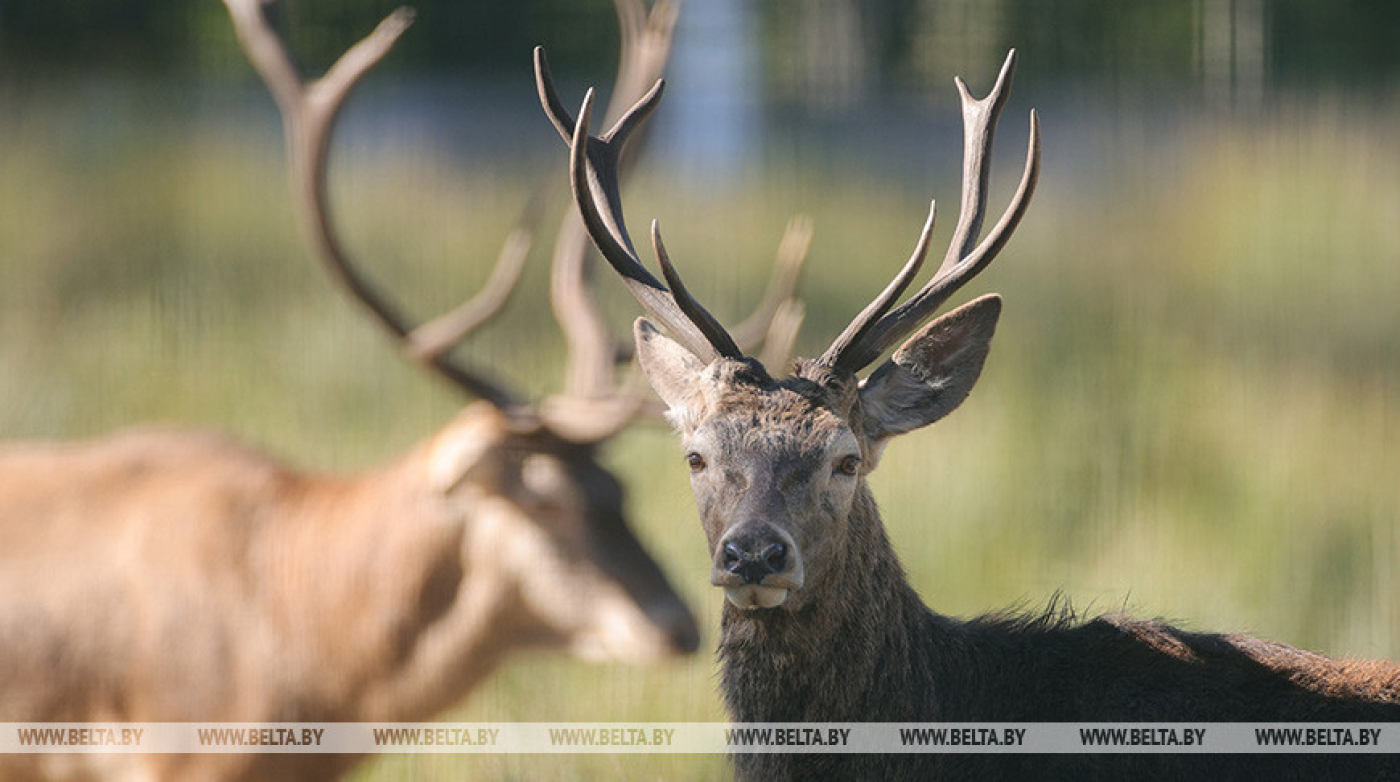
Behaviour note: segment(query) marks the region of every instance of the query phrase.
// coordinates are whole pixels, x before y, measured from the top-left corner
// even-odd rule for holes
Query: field
[[[1121,113],[1085,121],[1051,95],[1018,95],[1004,117],[991,208],[1008,198],[1024,143],[1024,110],[1038,105],[1045,128],[1045,172],[1028,217],[1002,258],[962,297],[997,289],[1007,304],[987,370],[969,402],[946,421],[894,443],[871,481],[899,553],[919,592],[934,609],[959,616],[1020,605],[1035,611],[1059,592],[1085,615],[1122,609],[1203,629],[1244,631],[1335,655],[1400,658],[1400,152],[1400,106],[1349,100],[1280,100],[1258,113]],[[226,430],[308,469],[350,471],[392,458],[448,420],[463,401],[392,353],[371,325],[355,316],[304,256],[287,207],[278,136],[267,104],[255,90],[174,110],[157,91],[108,84],[66,98],[31,92],[0,93],[0,430],[5,439],[82,437],[149,420]],[[956,220],[956,135],[936,150],[902,149],[921,169],[892,177],[869,147],[843,143],[810,167],[799,153],[761,155],[733,181],[695,183],[654,156],[629,191],[633,225],[657,216],[695,292],[731,323],[755,301],[782,226],[793,211],[812,214],[817,229],[803,292],[809,310],[800,352],[817,353],[907,257],[930,195],[940,198],[943,240]],[[334,158],[336,202],[353,252],[416,313],[431,314],[471,295],[529,189],[564,160],[543,120],[525,130],[530,154],[471,160],[426,130],[383,123],[371,93]],[[607,458],[629,485],[632,521],[698,613],[708,636],[695,658],[663,668],[596,667],[545,656],[520,657],[447,718],[471,721],[707,721],[723,719],[711,655],[721,595],[707,586],[708,562],[676,444],[662,427],[642,424],[615,442]],[[632,755],[382,758],[356,778],[709,779],[722,772],[722,759]],[[462,350],[537,395],[557,387],[562,341],[542,311],[547,251],[540,249],[506,315]],[[613,279],[600,279],[619,334],[637,310]]]

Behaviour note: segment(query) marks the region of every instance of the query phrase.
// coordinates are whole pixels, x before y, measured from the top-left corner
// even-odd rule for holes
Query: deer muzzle
[[[724,536],[716,548],[713,564],[711,582],[725,590],[726,598],[736,607],[747,610],[774,608],[782,604],[792,591],[801,588],[803,581],[800,555],[792,540],[780,531],[765,524],[749,524],[736,527]]]

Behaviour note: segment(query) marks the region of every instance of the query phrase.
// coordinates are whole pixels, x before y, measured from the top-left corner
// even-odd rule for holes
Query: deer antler
[[[557,236],[553,257],[550,295],[555,317],[569,346],[565,378],[565,394],[586,398],[602,398],[618,392],[614,384],[614,370],[619,354],[617,341],[610,333],[593,296],[592,277],[592,249],[577,210],[569,209],[564,216]],[[678,7],[668,2],[658,2],[648,11],[643,0],[616,0],[615,7],[621,33],[620,59],[612,96],[605,114],[605,122],[613,122],[661,76],[669,57]],[[632,168],[638,152],[632,148],[620,163],[624,173]]]
[[[937,275],[906,303],[891,309],[917,273],[927,254],[937,213],[933,203],[914,253],[893,281],[848,326],[821,357],[821,363],[854,374],[933,313],[942,303],[991,262],[1004,246],[1026,210],[1038,176],[1040,155],[1038,115],[1032,109],[1027,158],[1021,182],[1005,213],[979,245],[972,246],[984,218],[991,149],[996,120],[1005,102],[1015,63],[1015,50],[1010,52],[990,95],[982,100],[973,99],[961,79],[956,81],[962,101],[966,138],[963,207],[952,244]],[[694,354],[706,362],[717,357],[739,358],[743,355],[725,329],[689,295],[670,262],[654,220],[652,226],[652,241],[669,289],[643,268],[622,221],[617,170],[619,148],[659,101],[664,82],[660,81],[601,137],[586,134],[594,95],[590,89],[585,98],[576,124],[555,91],[542,49],[536,48],[536,76],[542,104],[561,135],[571,142],[570,170],[575,199],[591,237],[646,310]]]
[[[782,301],[777,309],[765,335],[758,358],[765,367],[781,367],[792,359],[794,345],[805,316],[805,306],[800,299],[790,298]]]
[[[348,50],[322,77],[308,83],[302,79],[287,49],[266,16],[273,0],[225,0],[242,48],[273,95],[283,120],[297,217],[316,256],[332,279],[402,346],[405,354],[427,365],[465,391],[501,407],[518,407],[518,398],[497,381],[451,362],[445,352],[497,312],[518,280],[530,243],[539,208],[529,208],[503,249],[489,283],[481,293],[449,315],[416,328],[352,265],[335,231],[327,208],[326,161],[337,114],[362,76],[386,55],[414,17],[413,11],[402,7],[388,16],[372,33]]]
[[[934,220],[933,207],[913,257],[887,289],[853,320],[822,356],[821,363],[854,374],[927,319],[939,306],[990,263],[1003,248],[1026,211],[1038,177],[1040,157],[1039,123],[1035,110],[1031,111],[1027,156],[1020,184],[1005,212],[984,239],[974,247],[985,214],[991,150],[997,117],[1005,104],[1015,65],[1016,52],[1011,50],[992,90],[984,100],[973,99],[960,77],[956,81],[962,104],[965,138],[962,205],[960,216],[947,254],[936,275],[906,302],[893,310],[889,309],[914,275],[926,254]]]
[[[623,146],[659,101],[665,83],[660,80],[603,135],[596,137],[587,135],[594,98],[592,89],[586,94],[577,123],[569,114],[555,90],[542,47],[535,48],[536,80],[542,103],[560,135],[571,143],[571,182],[583,221],[592,239],[646,310],[690,350],[706,361],[721,356],[737,358],[743,356],[733,340],[713,316],[703,309],[686,291],[671,268],[655,222],[652,227],[652,240],[665,277],[673,284],[669,290],[642,266],[623,222],[620,203],[618,162]]]
[[[796,285],[810,248],[813,228],[811,218],[798,214],[790,219],[780,240],[773,269],[768,286],[754,311],[730,331],[735,341],[746,354],[750,354],[761,345],[770,348],[769,340],[787,330],[779,327],[774,334],[780,315],[779,310],[785,306],[790,309],[795,306],[794,293]],[[783,352],[790,350],[790,342]]]
[[[570,210],[565,216],[556,241],[551,284],[551,303],[569,346],[565,393],[587,398],[618,393],[612,382],[617,361],[630,359],[630,341],[617,341],[609,332],[592,296],[592,247],[578,211]],[[615,0],[621,35],[621,55],[613,92],[604,115],[604,125],[612,125],[661,77],[670,53],[677,6],[664,0],[647,9],[644,0]],[[768,288],[754,312],[735,330],[737,346],[744,352],[756,350],[773,328],[776,337],[788,336],[787,351],[796,330],[779,328],[776,319],[780,305],[793,297],[810,238],[810,221],[795,221],[789,225]],[[619,181],[633,168],[644,133],[638,133],[619,160]],[[551,115],[565,140],[571,139],[572,122],[562,104]],[[795,310],[792,304],[787,304],[789,316]]]

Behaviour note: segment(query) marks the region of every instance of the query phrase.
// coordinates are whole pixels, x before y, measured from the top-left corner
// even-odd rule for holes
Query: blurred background
[[[681,8],[667,94],[627,199],[634,226],[659,217],[672,253],[698,297],[731,324],[756,302],[787,218],[809,213],[817,228],[802,290],[808,313],[798,352],[819,352],[908,256],[931,196],[941,201],[941,241],[956,223],[962,138],[953,75],[984,94],[1011,46],[1020,64],[997,139],[990,210],[999,214],[1020,174],[1030,107],[1041,112],[1045,164],[1032,207],[1008,249],[962,298],[995,289],[1007,298],[996,346],[974,396],[951,418],[893,444],[871,482],[910,578],[933,609],[961,616],[1018,605],[1036,611],[1058,591],[1085,615],[1125,609],[1199,629],[1244,631],[1335,655],[1400,658],[1400,46],[1400,5],[1353,0],[1178,0],[1140,5],[1094,0],[691,0]],[[446,422],[463,401],[403,360],[333,291],[303,252],[286,198],[280,127],[272,104],[235,45],[223,5],[213,0],[24,0],[0,4],[0,437],[77,438],[152,419],[229,431],[309,469],[349,471],[393,458]],[[607,0],[418,3],[418,23],[349,103],[331,160],[334,203],[350,247],[384,288],[426,317],[475,292],[528,193],[551,178],[562,214],[565,152],[534,99],[529,50],[544,43],[568,102],[612,80],[619,35]],[[724,718],[710,654],[664,668],[591,667],[547,656],[518,658],[450,716],[468,721],[710,721]],[[629,484],[632,520],[699,614],[712,649],[719,608],[680,453],[663,427],[641,425],[615,442],[608,459]],[[713,778],[725,768],[717,756],[418,756],[379,758],[357,778]],[[537,394],[559,388],[562,340],[542,311],[550,237],[546,231],[511,307],[461,351]],[[378,0],[298,0],[284,8],[291,45],[317,73],[394,7]],[[606,276],[601,293],[620,335],[638,312],[634,302]]]

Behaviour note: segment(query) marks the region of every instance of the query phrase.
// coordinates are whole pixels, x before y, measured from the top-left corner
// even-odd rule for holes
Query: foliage
[[[927,61],[972,47],[978,56],[1016,46],[1033,55],[1038,64],[1033,79],[1059,83],[1070,79],[1115,83],[1123,79],[1157,77],[1185,86],[1198,83],[1205,39],[1236,34],[1228,30],[1209,35],[1205,27],[1226,24],[1235,3],[1188,0],[1128,4],[1106,0],[777,0],[767,3],[739,4],[759,24],[761,49],[790,63],[804,44],[794,33],[815,24],[849,27],[844,33],[869,51],[875,82],[886,87],[935,76],[941,81],[948,63]],[[111,73],[133,69],[150,74],[200,67],[207,73],[238,73],[237,63],[207,56],[229,36],[221,4],[212,0],[49,0],[6,4],[0,11],[0,68],[5,78],[95,68]],[[534,44],[549,41],[557,62],[606,72],[616,56],[616,33],[609,2],[571,0],[423,0],[411,2],[424,22],[405,42],[389,67],[495,73],[515,68]],[[1393,44],[1400,6],[1363,0],[1258,0],[1238,6],[1253,8],[1267,45],[1265,64],[1278,87],[1323,83],[1391,87],[1400,69],[1400,51]],[[323,65],[397,5],[400,0],[289,0],[284,16],[294,47],[312,66]],[[827,49],[818,56],[840,59],[841,51]],[[1210,14],[1217,8],[1228,9],[1224,22]]]

